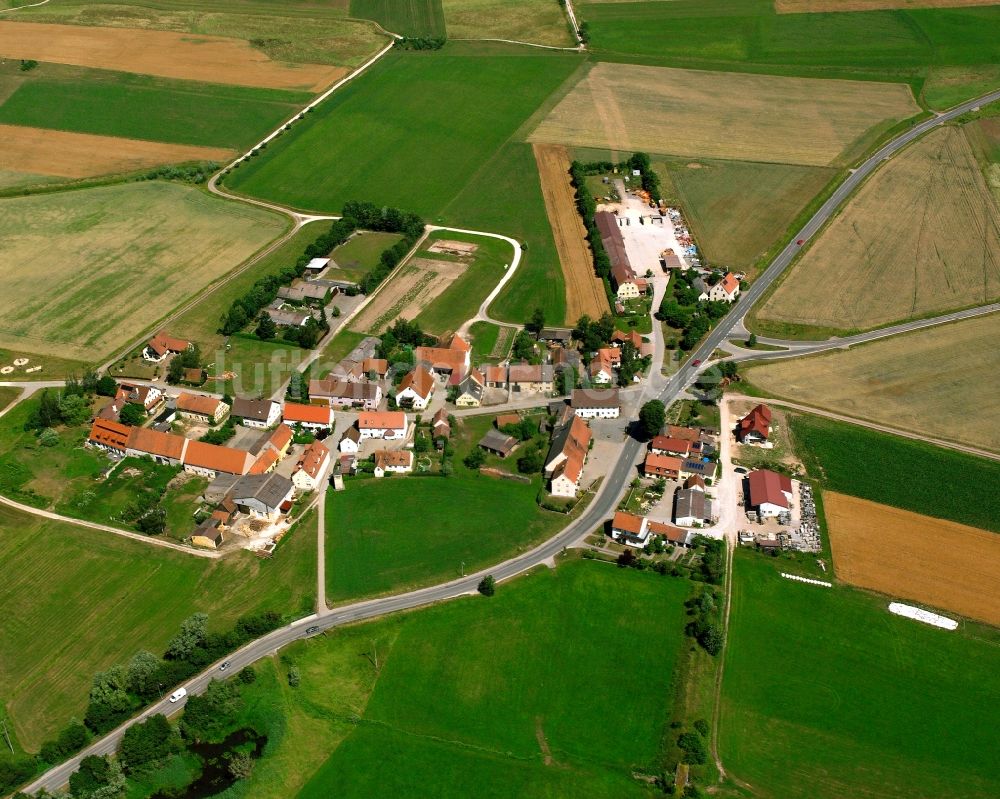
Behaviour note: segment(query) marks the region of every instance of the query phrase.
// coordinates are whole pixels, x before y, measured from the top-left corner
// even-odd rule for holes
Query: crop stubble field
[[[568,18],[556,0],[442,0],[448,36],[454,38],[494,38],[521,41],[558,47],[573,47],[576,43],[570,32]]]
[[[326,65],[306,65],[275,62],[247,42],[227,37],[183,34],[166,31],[87,27],[41,23],[0,21],[0,56],[125,71],[171,78],[249,86],[319,91],[347,73],[345,69]]]
[[[586,232],[575,205],[574,192],[569,176],[570,159],[565,146],[535,143],[533,149],[540,177],[547,216],[553,232],[566,287],[566,318],[574,321],[584,314],[596,319],[610,310],[602,281],[596,277]]]
[[[746,377],[756,386],[773,395],[836,412],[988,450],[1000,452],[1000,407],[993,382],[982,377],[1000,373],[1000,349],[990,344],[1000,340],[1000,314],[993,314],[880,340],[842,351],[763,364],[750,369]]]
[[[914,601],[1000,627],[1000,593],[995,589],[1000,583],[1000,535],[987,531],[832,492],[823,492],[823,502],[838,579],[853,585],[877,591],[895,598]]]
[[[196,188],[158,181],[87,189],[85,204],[77,192],[8,199],[0,203],[0,235],[5,243],[0,259],[0,345],[18,351],[56,354],[92,362],[132,339],[189,296],[238,265],[284,230],[285,220],[271,212],[213,198]],[[40,270],[44,270],[45,282],[39,282]]]
[[[770,323],[787,323],[845,330],[860,330],[992,301],[1000,295],[1000,213],[963,129],[956,127],[945,127],[932,132],[892,160],[871,177],[756,312],[762,331]]]
[[[827,166],[849,157],[877,131],[920,112],[906,85],[712,72],[621,64],[599,63],[563,98],[530,136],[530,140],[625,151],[641,150],[683,156]]]
[[[415,318],[466,271],[467,266],[464,262],[414,257],[408,261],[392,279],[382,286],[362,312],[356,318],[350,327],[357,332],[381,333],[397,319],[411,320]]]

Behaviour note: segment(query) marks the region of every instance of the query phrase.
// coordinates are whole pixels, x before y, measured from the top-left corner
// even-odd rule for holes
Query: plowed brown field
[[[234,151],[225,149],[163,143],[17,126],[0,125],[0,171],[21,172],[47,176],[78,178],[135,170],[165,164],[192,161],[223,161],[234,155]]]
[[[170,78],[259,87],[320,91],[348,72],[344,68],[324,65],[283,63],[274,61],[246,41],[233,38],[173,32],[4,21],[0,23],[0,56],[129,72]]]
[[[535,143],[533,149],[538,168],[547,215],[553,232],[566,285],[566,321],[573,323],[585,314],[595,318],[610,310],[602,281],[595,276],[591,253],[586,238],[586,230],[576,208],[573,189],[569,176],[570,159],[566,147]]]
[[[902,510],[837,493],[824,492],[823,499],[837,577],[845,582],[898,598],[911,600],[995,625],[1000,624],[1000,535],[979,529]]]

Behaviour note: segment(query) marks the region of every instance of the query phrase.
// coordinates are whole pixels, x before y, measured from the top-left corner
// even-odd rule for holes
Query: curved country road
[[[228,657],[233,671],[255,662],[288,643],[308,636],[306,630],[314,626],[320,631],[473,593],[480,579],[489,572],[500,582],[549,561],[584,534],[600,526],[617,504],[620,495],[633,476],[641,447],[639,441],[629,438],[590,505],[576,520],[554,537],[527,553],[458,580],[398,595],[360,602],[334,609],[311,619],[301,620],[254,641]],[[796,240],[807,240],[816,234],[865,178],[885,160],[925,133],[979,106],[1000,99],[999,89],[918,124],[881,147],[858,167],[833,193],[745,293],[741,302],[742,308],[749,308],[790,264],[799,250]],[[126,728],[154,713],[174,713],[183,703],[172,704],[163,699],[96,741],[69,760],[49,770],[26,787],[29,792],[41,789],[56,790],[64,786],[85,755],[113,753]],[[683,367],[665,383],[658,397],[668,405],[695,379],[699,370],[693,363],[704,364],[740,321],[742,315],[729,314],[706,338]],[[218,673],[217,663],[184,684],[190,694],[201,692]]]

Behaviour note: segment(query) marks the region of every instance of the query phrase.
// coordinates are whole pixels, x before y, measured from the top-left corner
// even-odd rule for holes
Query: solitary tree
[[[263,340],[269,340],[275,338],[277,332],[277,328],[275,323],[267,313],[261,313],[255,332],[258,337]]]
[[[639,413],[639,424],[641,432],[648,438],[658,435],[666,420],[665,406],[660,400],[651,400],[643,405]]]
[[[525,326],[528,331],[536,335],[538,335],[545,326],[545,315],[543,309],[539,307],[536,307]]]
[[[495,594],[496,581],[492,575],[486,575],[480,582],[477,590],[483,595],[489,597]]]
[[[747,341],[747,345],[752,348],[756,347],[757,343],[757,337],[755,333],[751,333]]]

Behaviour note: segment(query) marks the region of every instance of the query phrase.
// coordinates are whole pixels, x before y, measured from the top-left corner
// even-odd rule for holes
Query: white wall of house
[[[570,498],[576,497],[578,486],[563,474],[552,480],[550,486],[550,493],[555,496]]]
[[[396,395],[396,401],[398,405],[402,405],[407,402],[411,403],[413,408],[419,410],[425,409],[429,403],[433,392],[429,393],[426,397],[421,396],[418,392],[411,387],[408,387]]]
[[[586,419],[600,418],[609,419],[617,419],[620,415],[620,407],[612,408],[579,408],[575,409],[575,414],[580,417]]]

